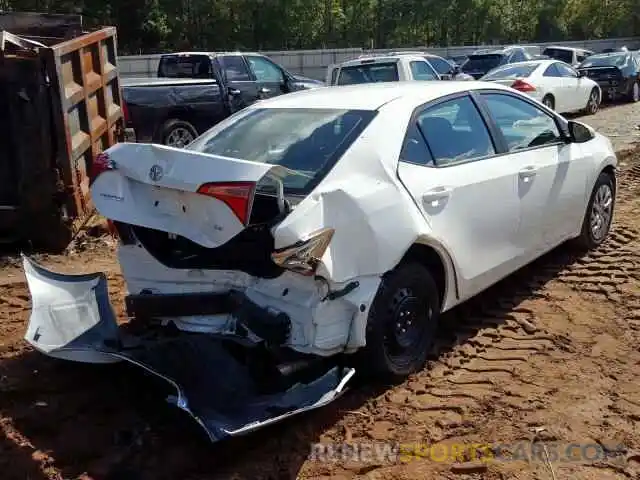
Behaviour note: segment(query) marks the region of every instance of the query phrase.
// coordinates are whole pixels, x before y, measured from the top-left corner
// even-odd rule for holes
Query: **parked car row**
[[[131,141],[151,142],[180,147],[186,146],[211,126],[255,102],[291,92],[318,87],[382,82],[452,80],[458,81],[485,80],[507,84],[526,93],[562,113],[579,110],[595,113],[603,99],[627,98],[636,102],[640,96],[639,54],[626,51],[598,54],[588,50],[561,46],[549,46],[540,52],[539,46],[516,46],[478,50],[467,56],[448,59],[423,51],[402,51],[363,56],[328,67],[325,82],[293,74],[267,57],[256,53],[222,52],[186,52],[163,55],[160,60],[156,78],[124,79],[123,84],[127,139]]]

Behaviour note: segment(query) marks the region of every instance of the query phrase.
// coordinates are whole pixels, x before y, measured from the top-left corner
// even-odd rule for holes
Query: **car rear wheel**
[[[551,95],[547,95],[543,98],[542,102],[546,107],[552,110],[555,108],[555,103],[554,99]]]
[[[434,342],[440,310],[440,297],[436,283],[429,271],[418,263],[406,263],[399,266],[384,277],[371,308],[367,324],[366,345],[360,353],[360,365],[366,376],[382,379],[399,380],[424,368],[428,354]]]
[[[190,144],[198,135],[194,126],[190,123],[186,121],[172,119],[174,120],[168,120],[162,127],[159,137],[162,144],[177,148],[183,148]]]
[[[632,86],[630,94],[630,101],[632,102],[636,102],[640,101],[640,81],[636,81]]]
[[[600,96],[597,89],[595,87],[591,92],[585,109],[586,113],[592,115],[598,112],[600,101]]]
[[[582,231],[580,235],[577,239],[578,246],[584,249],[593,249],[597,247],[605,241],[610,230],[613,217],[615,202],[615,182],[613,177],[610,173],[604,172],[599,175],[592,192],[583,221]]]

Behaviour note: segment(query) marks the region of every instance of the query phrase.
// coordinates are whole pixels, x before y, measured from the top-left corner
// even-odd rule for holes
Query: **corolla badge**
[[[161,166],[156,164],[152,166],[149,172],[149,177],[152,181],[156,182],[160,180],[163,176],[163,170]]]

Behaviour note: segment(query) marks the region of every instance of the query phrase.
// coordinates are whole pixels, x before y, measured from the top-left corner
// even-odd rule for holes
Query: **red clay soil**
[[[0,260],[0,474],[2,480],[106,479],[119,480],[194,480],[220,478],[445,479],[640,479],[640,240],[640,152],[623,156],[616,220],[610,240],[597,251],[579,257],[569,248],[562,247],[444,317],[439,346],[428,368],[402,384],[385,388],[359,386],[330,406],[246,437],[211,445],[189,418],[164,402],[165,388],[127,366],[95,366],[56,361],[36,353],[22,340],[30,308],[29,295],[16,257]],[[317,442],[372,446],[419,444],[428,450],[431,445],[492,444],[493,451],[480,447],[452,460],[434,452],[407,462],[392,458],[337,458],[327,462],[307,458],[312,444]],[[80,242],[70,254],[37,258],[44,264],[61,272],[108,271],[111,297],[120,314],[125,293],[116,262],[113,241],[103,238]],[[587,458],[560,461],[569,443],[592,446]],[[491,459],[497,443],[503,444],[506,459]],[[541,447],[534,459],[531,445]]]

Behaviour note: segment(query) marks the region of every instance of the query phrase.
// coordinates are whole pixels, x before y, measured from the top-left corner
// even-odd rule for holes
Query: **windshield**
[[[530,76],[539,65],[535,63],[529,63],[527,64],[514,64],[499,68],[482,77],[482,80],[496,80],[501,79],[524,78]]]
[[[305,195],[321,180],[375,115],[375,111],[333,109],[275,108],[257,108],[247,112],[241,112],[237,119],[222,129],[214,127],[188,146],[187,149],[215,155],[282,166],[287,169],[283,178],[285,194]]]
[[[554,59],[562,61],[569,64],[573,64],[573,51],[569,50],[553,48],[546,48],[542,54]]]
[[[172,55],[161,57],[158,69],[158,77],[169,78],[211,78],[211,59],[205,55]]]
[[[581,68],[592,67],[600,67],[609,66],[624,67],[627,63],[629,55],[626,53],[616,53],[618,54],[598,55],[591,56],[584,61],[580,66]]]
[[[487,72],[500,65],[505,57],[501,54],[482,54],[480,55],[472,55],[468,57],[467,61],[463,64],[462,69],[463,72],[473,72],[480,71]]]
[[[391,63],[377,63],[365,64],[342,67],[337,81],[337,85],[346,85],[367,83],[380,82],[391,82],[399,80],[398,70],[396,61]]]

